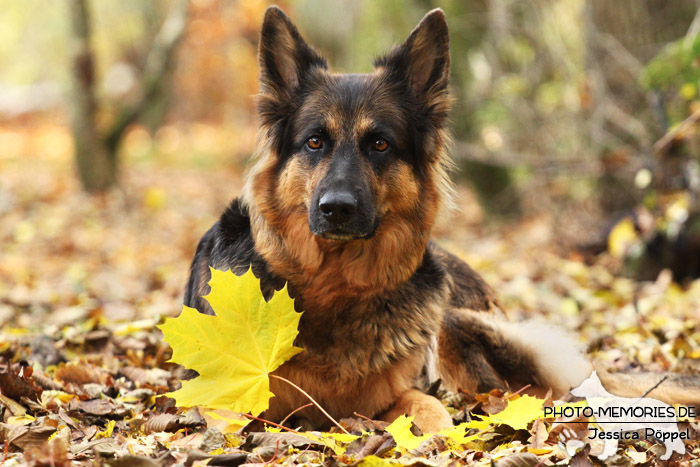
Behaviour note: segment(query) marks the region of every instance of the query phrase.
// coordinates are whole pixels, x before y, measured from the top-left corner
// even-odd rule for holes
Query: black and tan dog
[[[475,392],[508,387],[514,390],[530,384],[532,389],[563,394],[590,374],[590,364],[565,333],[552,327],[530,323],[509,323],[501,319],[492,289],[469,266],[429,240],[437,214],[450,197],[448,111],[449,37],[443,11],[429,11],[404,43],[376,61],[373,74],[336,74],[328,71],[327,62],[305,43],[293,23],[280,9],[271,6],[265,14],[259,49],[261,89],[258,102],[260,129],[258,153],[241,197],[236,199],[201,240],[192,266],[185,303],[207,314],[213,311],[201,296],[208,293],[209,267],[243,273],[251,266],[266,297],[287,283],[299,311],[303,310],[297,344],[305,349],[275,372],[299,384],[336,418],[359,414],[391,420],[403,412],[415,416],[416,425],[429,432],[452,424],[450,416],[438,400],[421,392],[439,377],[446,388]],[[277,421],[308,402],[298,391],[271,381],[275,395],[264,418]],[[295,422],[322,429],[329,421],[313,407],[297,412]]]

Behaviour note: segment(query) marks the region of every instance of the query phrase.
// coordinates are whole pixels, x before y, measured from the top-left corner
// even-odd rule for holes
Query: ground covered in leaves
[[[167,130],[178,134],[179,147],[164,146],[139,157],[139,138],[128,140],[122,188],[104,196],[88,197],[80,192],[73,177],[68,134],[64,126],[48,123],[29,135],[25,129],[2,130],[0,145],[10,149],[0,154],[0,321],[0,462],[4,465],[239,465],[244,463],[406,465],[581,465],[601,464],[593,455],[602,448],[594,443],[573,454],[560,439],[585,436],[587,422],[582,420],[566,433],[560,419],[537,420],[522,426],[507,421],[471,429],[461,437],[437,436],[415,444],[419,434],[392,434],[384,423],[359,418],[340,422],[354,437],[271,432],[242,435],[238,429],[247,422],[220,412],[176,409],[171,399],[157,396],[177,388],[183,369],[167,362],[171,352],[156,325],[180,312],[187,270],[197,242],[241,186],[242,161],[227,159],[226,155],[196,151],[201,132],[213,140],[226,138],[210,128]],[[510,319],[540,318],[574,331],[593,358],[622,370],[678,371],[700,375],[700,280],[679,287],[666,272],[652,282],[636,282],[616,275],[615,263],[606,255],[586,264],[575,251],[558,249],[553,227],[557,220],[544,216],[509,225],[485,227],[480,210],[466,189],[460,189],[459,211],[442,220],[435,233],[444,245],[458,252],[494,286]],[[499,413],[520,396],[495,392],[488,394],[440,394],[458,423]],[[649,441],[622,443],[610,465],[654,465],[665,448]],[[671,458],[678,465],[690,465],[700,457],[698,424],[690,423],[687,427],[695,439],[687,444],[687,454]]]

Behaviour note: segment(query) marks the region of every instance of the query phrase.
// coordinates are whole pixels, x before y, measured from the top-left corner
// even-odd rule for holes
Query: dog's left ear
[[[395,48],[386,56],[375,61],[375,67],[384,69],[393,78],[406,82],[415,95],[419,98],[437,92],[444,91],[447,87],[449,76],[449,39],[448,28],[444,12],[440,9],[434,9],[425,15],[403,44]]]

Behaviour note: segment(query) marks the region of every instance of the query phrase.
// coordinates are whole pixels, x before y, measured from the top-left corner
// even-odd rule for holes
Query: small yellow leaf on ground
[[[213,426],[217,428],[223,433],[234,433],[236,432],[248,424],[250,420],[235,412],[220,409],[205,412],[203,415],[206,419],[208,428]]]
[[[407,450],[411,450],[416,448],[424,441],[428,439],[431,435],[416,436],[411,431],[412,422],[414,417],[409,417],[402,415],[395,419],[390,425],[386,427],[386,431],[392,435],[396,443],[397,447]]]
[[[104,438],[111,438],[116,424],[115,420],[109,420],[105,428],[105,430],[97,433],[96,436],[97,439]]]
[[[167,198],[167,193],[163,188],[159,187],[148,187],[145,191],[143,197],[143,203],[145,207],[156,210],[162,208],[166,204]]]
[[[523,395],[517,399],[508,401],[507,407],[501,412],[482,418],[484,421],[488,421],[492,423],[510,425],[514,430],[522,429],[526,429],[529,423],[536,419],[544,416],[543,407],[544,400],[533,397],[527,395]]]
[[[396,465],[396,463],[389,460],[378,457],[374,455],[364,457],[357,465],[356,463],[357,467],[385,467],[389,466]]]
[[[315,432],[300,432],[297,434],[327,447],[333,450],[334,454],[339,456],[344,454],[347,448],[347,445],[360,437],[359,436],[343,433]]]
[[[623,257],[631,246],[638,242],[639,240],[634,224],[631,218],[625,217],[616,224],[609,233],[608,240],[608,252],[614,257],[619,259]]]

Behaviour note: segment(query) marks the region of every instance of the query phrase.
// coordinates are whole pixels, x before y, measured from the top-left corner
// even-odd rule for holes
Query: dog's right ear
[[[292,93],[299,85],[309,71],[316,67],[327,69],[327,62],[311,48],[304,40],[288,16],[278,6],[271,6],[266,10],[262,27],[259,48],[259,56],[261,93],[279,96]]]
[[[375,67],[384,68],[389,75],[395,79],[406,83],[414,95],[420,99],[426,99],[430,102],[437,98],[444,100],[445,92],[447,88],[450,64],[448,27],[444,12],[440,9],[434,9],[426,14],[402,45],[394,48],[387,56],[375,60]]]

